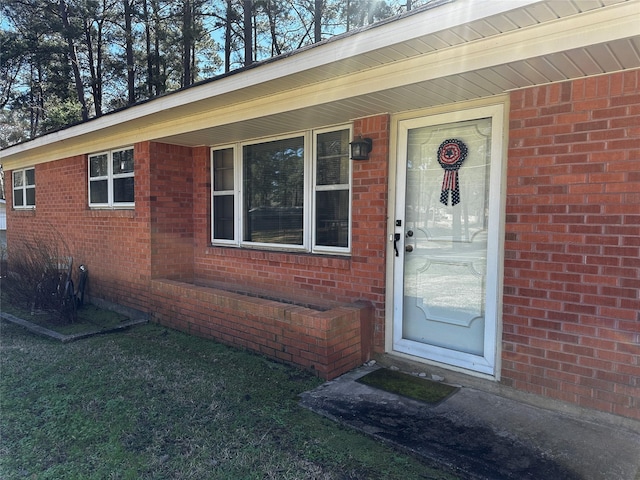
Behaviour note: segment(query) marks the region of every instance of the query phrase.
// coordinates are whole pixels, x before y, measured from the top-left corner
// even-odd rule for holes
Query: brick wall
[[[67,250],[74,260],[75,267],[83,263],[89,268],[88,294],[98,294],[100,298],[146,311],[148,302],[148,283],[150,276],[149,238],[148,157],[143,153],[144,144],[135,146],[136,191],[136,210],[92,210],[88,209],[87,156],[78,156],[36,165],[36,209],[29,211],[8,209],[8,226],[7,235],[9,254],[24,245],[34,245],[41,241],[60,245],[59,251]],[[7,204],[12,205],[10,187],[7,191]],[[7,172],[7,178],[11,178],[11,172]]]
[[[303,254],[210,246],[211,230],[210,202],[201,200],[210,197],[210,162],[208,150],[199,149],[194,152],[194,199],[200,199],[194,203],[195,259],[194,276],[199,279],[226,282],[249,287],[258,285],[264,289],[283,293],[304,302],[326,304],[349,303],[358,300],[370,301],[374,309],[374,325],[367,326],[375,333],[374,343],[377,351],[384,351],[384,315],[387,188],[389,132],[389,119],[387,115],[383,115],[354,121],[354,134],[373,138],[373,149],[369,161],[353,161],[352,252],[351,257]]]
[[[153,278],[169,278],[193,280],[193,169],[192,148],[151,142],[143,146],[148,149],[150,159],[150,190],[149,195],[151,222],[151,274]]]
[[[155,310],[152,317],[154,321],[196,335],[220,341],[257,352],[274,359],[303,367],[326,379],[332,379],[356,367],[369,357],[361,348],[362,326],[369,322],[370,307],[363,305],[341,306],[323,311],[203,286],[163,279],[151,281],[151,289]]]
[[[384,343],[384,262],[389,129],[388,115],[355,121],[355,133],[375,139],[370,161],[353,163],[353,247],[351,256],[315,255],[210,246],[211,222],[210,153],[207,147],[189,148],[152,142],[135,144],[135,209],[89,209],[87,202],[87,156],[81,156],[54,161],[36,166],[36,211],[11,211],[9,242],[16,246],[33,238],[41,238],[51,231],[50,225],[57,225],[77,265],[84,262],[89,268],[89,295],[147,312],[164,323],[251,349],[248,331],[261,335],[256,329],[270,318],[257,311],[250,319],[243,318],[242,328],[234,327],[235,316],[223,309],[221,315],[232,315],[213,336],[217,321],[207,313],[221,306],[214,304],[189,305],[178,296],[168,303],[162,296],[151,292],[152,278],[191,281],[196,279],[223,282],[241,287],[266,289],[303,303],[338,306],[364,300],[369,306],[345,323],[339,317],[324,319],[326,324],[295,354],[295,336],[304,337],[307,326],[286,330],[280,340],[288,345],[287,350],[268,353],[263,346],[258,350],[277,358],[317,369],[319,375],[330,378],[370,357],[375,329],[377,350],[382,351]],[[320,347],[314,349],[309,346],[317,341],[323,335]],[[211,327],[204,327],[207,317]]]
[[[511,94],[506,223],[504,297],[503,382],[519,389],[574,403],[586,407],[640,419],[640,72],[634,71],[521,90]]]
[[[353,163],[352,256],[335,256],[211,246],[211,206],[210,151],[205,147],[190,149],[151,143],[149,150],[153,163],[150,169],[152,235],[152,275],[151,290],[152,318],[160,323],[198,335],[213,338],[311,369],[324,378],[332,378],[351,369],[370,357],[375,329],[378,349],[382,351],[384,344],[384,259],[387,197],[389,120],[387,115],[356,121],[355,133],[374,138],[374,148],[370,161]],[[326,312],[233,293],[230,289],[265,293],[295,301],[300,304],[331,306]],[[176,261],[164,264],[170,255],[185,258],[188,268]],[[347,307],[343,305],[364,300],[369,306]],[[216,282],[225,286],[225,292],[211,287]],[[178,282],[178,278],[196,283]]]

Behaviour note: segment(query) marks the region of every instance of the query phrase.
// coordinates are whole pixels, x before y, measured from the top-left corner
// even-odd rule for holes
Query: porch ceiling
[[[310,128],[315,126],[336,124],[380,113],[394,113],[430,107],[497,95],[511,90],[608,72],[640,67],[640,36],[554,54],[548,57],[539,57],[497,65],[468,72],[440,77],[316,104],[306,107],[199,129],[177,134],[159,137],[158,141],[193,146],[230,142]],[[628,61],[622,65],[619,59],[626,57]]]
[[[640,67],[640,0],[487,0],[455,0],[424,11],[418,10],[402,18],[338,37],[289,55],[93,120],[0,152],[0,160],[7,169],[145,140],[154,140],[190,146],[220,144],[350,121],[356,118],[384,112],[393,113],[491,96],[520,88]]]
[[[191,121],[191,129],[182,133],[163,136],[157,140],[186,145],[208,145],[277,134],[315,126],[335,124],[382,112],[395,113],[496,95],[515,89],[640,67],[640,4],[637,0],[557,1],[538,2],[452,28],[418,36],[398,43],[389,42],[360,55],[309,69],[284,80],[287,89],[282,94],[273,96],[267,89],[265,97],[275,97],[280,109],[272,102],[269,114],[254,117],[241,114],[245,101],[232,104],[238,119],[233,114],[222,116],[227,120],[198,130]],[[305,95],[308,105],[294,100]],[[192,121],[198,115],[192,110]],[[436,13],[432,10],[422,15]]]

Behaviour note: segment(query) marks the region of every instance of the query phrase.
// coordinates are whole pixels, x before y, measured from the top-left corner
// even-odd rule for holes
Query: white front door
[[[502,126],[502,106],[494,106],[400,121],[398,125],[398,164],[396,192],[395,235],[393,349],[398,352],[490,375],[495,375],[501,262],[499,252],[501,228]]]

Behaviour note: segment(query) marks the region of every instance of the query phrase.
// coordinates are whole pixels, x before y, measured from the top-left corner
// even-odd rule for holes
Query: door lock
[[[409,245],[411,244],[405,246],[405,251],[408,252],[412,252],[414,249],[413,245]]]

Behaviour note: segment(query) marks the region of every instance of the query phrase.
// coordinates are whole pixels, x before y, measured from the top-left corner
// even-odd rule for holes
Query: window
[[[13,204],[14,208],[35,208],[35,168],[27,168],[13,171]]]
[[[212,149],[212,241],[216,244],[229,244],[332,253],[348,253],[350,245],[351,164],[349,160],[349,148],[350,128],[337,130],[325,130],[257,143],[251,142]]]
[[[267,244],[303,245],[304,215],[304,136],[252,145],[243,146],[243,241]]]
[[[233,147],[212,151],[213,197],[212,205],[213,217],[213,237],[215,240],[230,241],[233,243],[235,239],[235,205],[234,154]]]
[[[119,150],[89,155],[89,205],[93,207],[111,207],[116,206],[125,207],[134,205],[134,161],[133,148],[127,148]]]
[[[349,160],[349,129],[340,131],[321,133],[316,136],[315,191],[315,245],[327,247],[348,248],[349,244],[350,190],[351,164]]]

